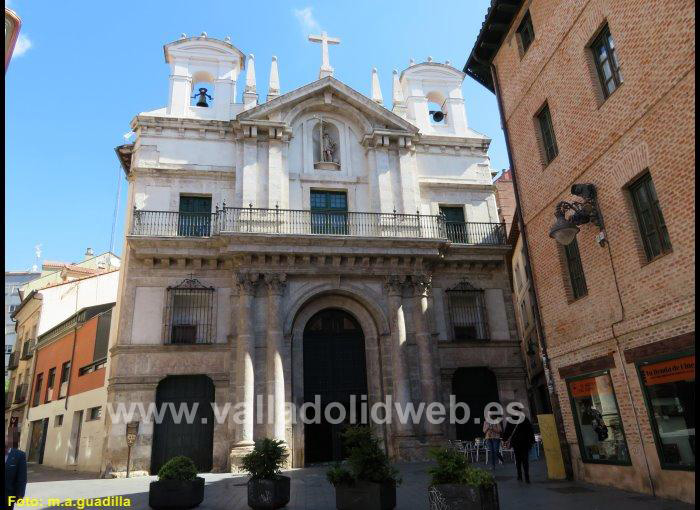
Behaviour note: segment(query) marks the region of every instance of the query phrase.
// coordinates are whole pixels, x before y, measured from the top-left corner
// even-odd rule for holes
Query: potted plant
[[[343,464],[338,463],[327,472],[327,480],[334,485],[336,492],[336,510],[393,510],[396,505],[396,488],[401,481],[397,470],[390,465],[388,457],[379,445],[378,441],[367,427],[349,427],[343,434],[344,445],[348,454],[348,460]]]
[[[204,499],[204,478],[197,476],[197,469],[192,460],[184,456],[177,456],[172,458],[161,467],[158,473],[158,480],[150,483],[149,490],[149,506],[157,510],[176,510],[193,508],[199,505]]]
[[[286,506],[290,499],[290,478],[281,474],[281,469],[288,455],[283,441],[266,438],[255,441],[254,449],[242,458],[242,468],[249,473],[250,478],[247,484],[248,505],[255,510],[274,510]]]
[[[443,500],[447,510],[499,510],[497,486],[493,475],[487,470],[471,466],[464,455],[451,449],[432,449],[430,455],[438,464],[428,470],[432,478],[430,491]]]

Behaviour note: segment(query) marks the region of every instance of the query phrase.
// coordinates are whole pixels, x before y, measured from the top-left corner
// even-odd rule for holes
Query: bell
[[[445,115],[442,111],[438,110],[436,111],[431,111],[429,112],[432,116],[434,122],[438,123],[442,121],[444,119]]]
[[[211,95],[210,97],[207,93],[207,89],[205,88],[199,88],[198,101],[197,100],[196,106],[201,107],[207,107],[209,106],[207,102],[207,96],[211,101]]]

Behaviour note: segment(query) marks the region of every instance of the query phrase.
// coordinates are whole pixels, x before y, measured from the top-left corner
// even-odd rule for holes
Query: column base
[[[231,448],[230,457],[230,469],[232,474],[243,474],[247,472],[242,467],[242,458],[253,450],[254,446],[254,442],[243,442],[237,443]]]

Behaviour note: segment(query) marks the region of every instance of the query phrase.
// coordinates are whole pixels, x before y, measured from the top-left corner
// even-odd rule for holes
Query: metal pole
[[[130,473],[130,461],[131,447],[129,444],[128,448],[127,459],[126,474],[126,478],[128,478]]]

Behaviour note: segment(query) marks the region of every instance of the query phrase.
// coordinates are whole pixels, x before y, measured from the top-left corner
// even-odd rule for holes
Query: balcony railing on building
[[[27,383],[23,383],[19,385],[16,387],[14,397],[14,402],[15,404],[24,402],[26,400],[27,394]]]
[[[210,213],[191,213],[187,212],[134,210],[131,235],[147,237],[208,237],[214,235],[241,234],[296,235],[325,235],[380,238],[429,239],[444,239],[458,244],[481,245],[503,245],[507,243],[505,225],[501,223],[466,222],[448,222],[440,215],[331,211],[249,208],[226,208]]]
[[[30,340],[28,340],[23,343],[21,354],[21,359],[24,360],[29,359],[32,357],[33,353],[33,342]]]
[[[11,353],[9,357],[7,369],[9,370],[13,370],[17,368],[18,366],[19,356],[19,352],[16,351]]]

